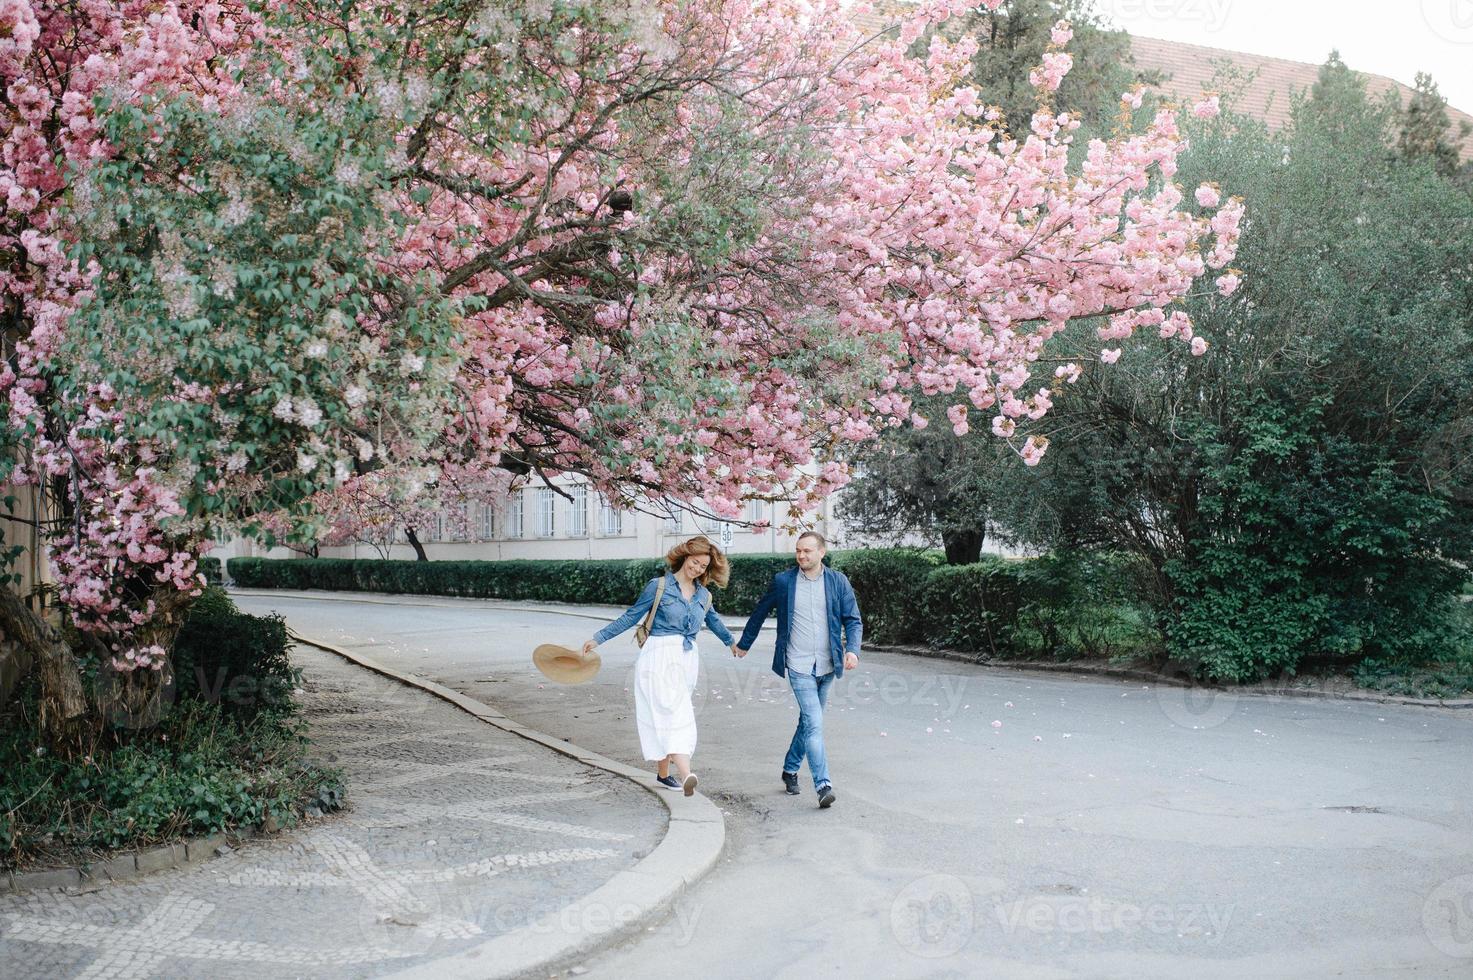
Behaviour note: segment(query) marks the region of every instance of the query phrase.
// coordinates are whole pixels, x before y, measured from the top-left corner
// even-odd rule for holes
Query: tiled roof
[[[915,4],[906,0],[871,0],[869,12],[854,14],[853,21],[865,36],[873,35],[886,28],[896,25],[907,15],[914,11]]]
[[[1264,120],[1273,129],[1287,124],[1292,94],[1310,89],[1318,76],[1318,65],[1230,50],[1131,35],[1131,51],[1138,69],[1160,71],[1164,78],[1160,90],[1185,102],[1211,87],[1218,62],[1225,60],[1254,76],[1235,104],[1238,111]],[[912,0],[872,0],[870,13],[855,15],[854,20],[868,36],[900,21],[916,7]],[[1360,73],[1366,79],[1368,94],[1374,97],[1393,89],[1404,106],[1414,90],[1410,86],[1379,74]],[[1460,157],[1464,162],[1473,159],[1473,131],[1461,139]],[[1447,106],[1454,129],[1464,120],[1473,125],[1473,114]]]
[[[1318,75],[1319,67],[1312,64],[1216,48],[1132,35],[1131,48],[1136,67],[1144,71],[1159,70],[1165,78],[1160,90],[1184,102],[1211,88],[1218,65],[1225,61],[1253,76],[1235,103],[1236,110],[1263,120],[1273,129],[1287,124],[1293,94],[1311,89]],[[1360,73],[1365,80],[1368,94],[1373,98],[1394,90],[1404,106],[1414,90],[1409,86],[1378,74]],[[1460,158],[1465,161],[1473,158],[1473,132],[1461,139]],[[1473,115],[1448,106],[1448,114],[1456,130],[1460,121],[1473,122]]]

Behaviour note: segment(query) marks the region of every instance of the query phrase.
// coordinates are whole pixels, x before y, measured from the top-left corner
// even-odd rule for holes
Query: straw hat
[[[596,652],[585,655],[581,651],[553,644],[542,644],[533,651],[533,663],[544,675],[555,682],[567,684],[581,684],[592,680],[601,667],[601,658]]]

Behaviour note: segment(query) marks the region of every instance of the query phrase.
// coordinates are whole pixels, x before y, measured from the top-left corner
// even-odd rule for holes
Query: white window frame
[[[551,538],[556,536],[557,492],[548,486],[538,489],[536,518],[537,538]]]
[[[524,510],[523,495],[522,491],[516,491],[511,496],[508,503],[505,533],[506,537],[512,539],[521,539],[524,535]]]
[[[482,503],[480,517],[480,532],[481,540],[486,541],[494,540],[496,527],[495,512],[495,507],[490,504]]]
[[[568,536],[581,538],[588,536],[588,488],[586,484],[578,484],[568,488],[571,497],[570,510],[570,518],[568,532]]]
[[[623,536],[623,512],[614,506],[607,498],[600,495],[599,521],[600,536],[609,537]]]

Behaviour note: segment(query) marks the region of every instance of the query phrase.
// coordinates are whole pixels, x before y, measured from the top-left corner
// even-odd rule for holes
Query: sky
[[[1134,34],[1320,64],[1334,48],[1351,69],[1384,75],[1411,85],[1418,70],[1430,73],[1452,106],[1473,113],[1473,0],[1169,0],[1094,0],[1095,9],[1116,25]]]

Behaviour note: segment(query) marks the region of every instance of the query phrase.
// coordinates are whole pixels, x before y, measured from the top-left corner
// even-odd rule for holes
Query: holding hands
[[[741,658],[745,657],[748,651],[741,648],[734,642],[731,646],[731,650],[734,657]]]
[[[583,644],[582,651],[585,656],[593,653],[597,646],[597,641],[590,639]]]

